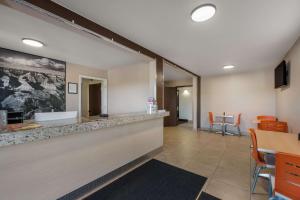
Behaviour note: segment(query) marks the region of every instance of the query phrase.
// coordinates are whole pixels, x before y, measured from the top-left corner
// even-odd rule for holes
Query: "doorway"
[[[197,128],[197,116],[195,116],[197,108],[197,99],[196,97],[197,93],[195,89],[196,86],[194,82],[194,77],[190,74],[177,68],[169,63],[164,63],[164,79],[165,77],[164,86],[165,86],[164,91],[164,109],[170,112],[169,116],[164,118],[164,126],[182,126],[190,128],[196,130]]]
[[[93,84],[89,84],[89,108],[88,113],[89,111],[89,116],[93,116],[100,115],[101,113],[101,83],[97,83]]]
[[[177,87],[177,112],[178,124],[180,124],[184,126],[187,126],[192,127],[193,113],[193,93],[192,86],[179,86],[181,87]]]
[[[171,113],[168,117],[165,117],[164,124],[164,126],[174,126],[181,125],[185,126],[192,127],[193,113],[193,99],[192,86],[178,86],[174,87],[165,87],[164,92],[164,97],[165,109]]]
[[[81,116],[83,117],[90,118],[88,117],[98,116],[102,114],[107,114],[107,79],[88,77],[84,76],[80,76],[80,82],[79,95],[80,93],[79,113],[81,113]]]
[[[165,110],[169,111],[170,113],[170,115],[164,118],[164,126],[176,126],[178,121],[178,116],[177,111],[178,107],[177,106],[178,104],[177,89],[176,87],[165,87],[164,90],[164,100]]]

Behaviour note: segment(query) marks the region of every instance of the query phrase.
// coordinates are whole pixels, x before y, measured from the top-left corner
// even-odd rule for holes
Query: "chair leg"
[[[255,165],[253,169],[253,179],[255,177],[257,169],[257,163],[255,163]]]
[[[251,191],[253,194],[256,186],[256,185],[259,175],[260,172],[262,167],[259,167],[257,170],[257,171],[254,178],[251,190]]]
[[[241,134],[240,127],[238,125],[237,128],[239,136],[241,136]]]
[[[225,125],[223,123],[221,126],[222,134],[223,137],[225,134],[225,130],[226,132],[225,127]]]
[[[273,190],[271,176],[269,179],[269,188],[268,191],[269,189],[268,193],[270,199],[271,198],[273,197]]]

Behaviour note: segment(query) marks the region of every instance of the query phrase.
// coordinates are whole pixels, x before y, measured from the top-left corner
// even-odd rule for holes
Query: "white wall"
[[[155,89],[150,87],[155,87],[155,84],[150,84],[154,82],[150,80],[153,64],[151,63],[140,63],[140,64],[129,66],[125,66],[112,69],[108,71],[108,113],[111,114],[123,113],[138,112],[142,112],[146,111],[146,106],[147,98],[153,95]]]
[[[267,115],[275,115],[275,98],[274,81],[273,68],[271,69],[264,69],[264,70],[218,76],[206,77],[202,77],[201,84],[201,124],[202,128],[209,128],[208,119],[208,112],[211,111],[216,114],[221,114],[222,112],[235,113],[242,113],[241,122],[241,128],[242,132],[246,132],[249,127],[257,127],[252,122],[257,116],[262,114]]]
[[[149,95],[150,97],[154,97],[156,100],[156,60],[154,60],[149,62]]]
[[[192,87],[181,87],[183,88],[178,88],[179,96],[179,118],[182,119],[186,119],[190,121],[194,120],[193,119],[193,98]],[[184,92],[185,90],[189,92],[186,95]]]
[[[88,113],[89,109],[89,80],[87,79],[83,79],[81,85],[81,116],[88,117],[89,117],[89,111]]]
[[[299,79],[300,71],[300,37],[298,40],[288,53],[285,59],[290,66],[290,83],[288,87],[276,90],[276,114],[280,121],[287,121],[289,126],[289,131],[295,133],[300,133],[300,125],[299,121],[300,117],[300,77]]]
[[[78,94],[68,94],[68,87],[67,89],[68,82],[76,83],[80,84],[79,81],[81,75],[94,77],[99,78],[107,79],[107,72],[104,70],[89,67],[75,64],[67,63],[66,70],[66,110],[69,111],[76,111],[80,112],[79,109],[79,97],[80,93],[79,91],[81,88],[79,84],[78,87]],[[106,110],[106,107],[105,109],[102,110]]]

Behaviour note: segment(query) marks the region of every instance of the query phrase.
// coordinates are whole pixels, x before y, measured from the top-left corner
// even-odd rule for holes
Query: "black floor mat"
[[[199,200],[222,200],[209,194],[204,192],[202,192],[200,196]]]
[[[89,196],[84,200],[195,200],[201,189],[206,182],[207,178],[184,170],[156,160],[150,160],[150,161],[141,166],[117,180],[112,183]]]

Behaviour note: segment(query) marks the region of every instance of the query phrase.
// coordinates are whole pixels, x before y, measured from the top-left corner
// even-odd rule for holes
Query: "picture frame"
[[[52,109],[56,111],[66,111],[66,62],[64,61],[54,59],[12,50],[3,48],[0,47],[0,74],[1,82],[3,82],[3,76],[7,84],[1,84],[0,91],[0,110],[8,110],[11,112],[24,112],[23,116],[25,120],[34,119],[34,113],[43,112],[50,112]],[[44,85],[48,85],[45,89]],[[22,102],[18,100],[22,98]]]
[[[78,84],[76,83],[68,82],[68,93],[71,94],[78,94]]]

